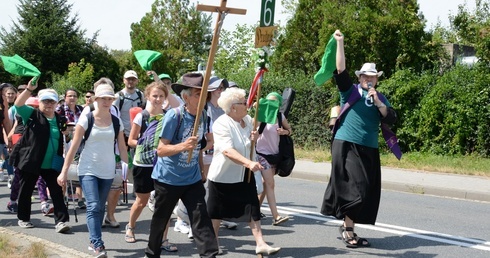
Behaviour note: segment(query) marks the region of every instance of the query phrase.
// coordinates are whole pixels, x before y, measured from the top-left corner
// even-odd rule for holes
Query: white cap
[[[134,78],[138,79],[137,73],[133,70],[129,70],[125,72],[124,77],[125,79],[130,78]]]

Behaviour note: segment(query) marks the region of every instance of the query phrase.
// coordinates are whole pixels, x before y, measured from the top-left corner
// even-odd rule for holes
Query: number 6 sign
[[[274,16],[275,4],[275,0],[262,0],[261,8],[260,23],[260,27],[266,27],[273,26],[274,24]]]

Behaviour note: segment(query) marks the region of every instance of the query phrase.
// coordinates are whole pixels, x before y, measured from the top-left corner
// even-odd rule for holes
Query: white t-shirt
[[[88,175],[95,176],[102,179],[113,179],[115,175],[115,155],[114,150],[115,146],[114,144],[115,132],[112,124],[106,127],[99,127],[94,123],[89,137],[86,142],[83,150],[80,156],[77,172],[79,176]],[[88,120],[86,116],[80,116],[77,125],[82,126],[86,131],[88,127]],[[125,130],[121,120],[119,119],[120,125],[120,131]]]

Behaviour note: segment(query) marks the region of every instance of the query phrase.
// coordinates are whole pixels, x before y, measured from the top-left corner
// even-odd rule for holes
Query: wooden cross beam
[[[200,122],[200,118],[206,102],[208,86],[215,55],[217,50],[217,45],[218,45],[221,26],[225,15],[229,14],[227,13],[246,15],[246,9],[230,8],[226,6],[228,0],[221,0],[221,6],[214,6],[204,5],[198,4],[196,9],[200,11],[217,12],[218,14],[215,27],[208,59],[207,62],[205,74],[199,101],[198,108],[194,125],[193,130],[192,136],[196,136]],[[192,157],[192,152],[189,152],[188,163],[189,163]]]

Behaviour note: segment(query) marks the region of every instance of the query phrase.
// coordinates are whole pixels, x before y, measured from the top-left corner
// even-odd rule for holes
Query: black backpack
[[[118,92],[119,98],[119,109],[120,111],[122,107],[125,99],[127,99],[133,101],[140,100],[137,105],[137,106],[143,108],[141,109],[145,109],[145,103],[143,103],[142,94],[140,90],[138,89],[136,89],[136,92],[138,96],[136,99],[133,99],[125,97],[123,92],[121,91]]]

